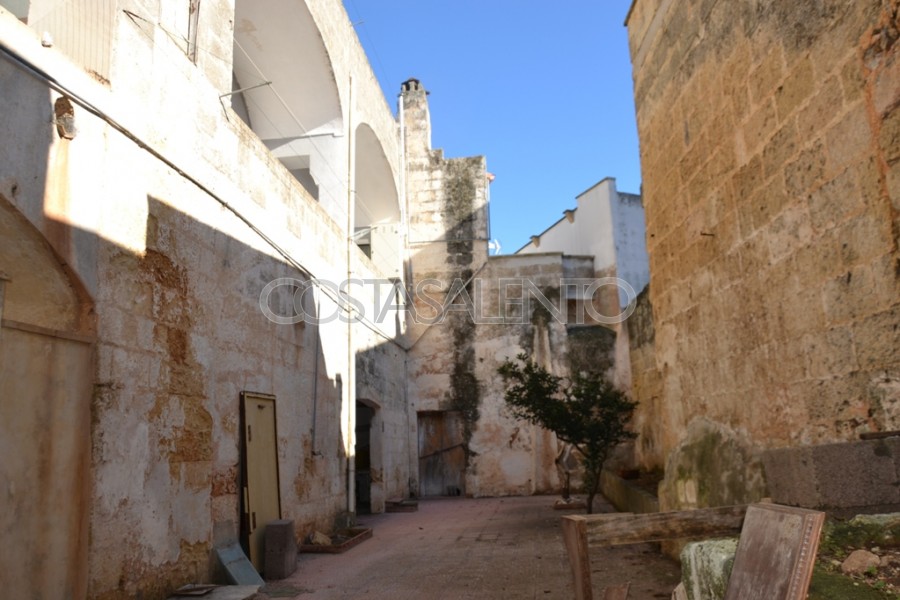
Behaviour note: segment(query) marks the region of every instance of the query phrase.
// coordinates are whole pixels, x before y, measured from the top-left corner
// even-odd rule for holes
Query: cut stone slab
[[[265,551],[264,572],[267,579],[281,580],[289,576],[297,569],[297,556],[298,550],[295,537],[294,524],[293,520],[276,520],[268,523],[265,530]]]
[[[232,586],[220,586],[198,597],[208,600],[247,600],[256,594],[259,588],[257,585],[236,585]],[[170,596],[169,600],[184,600],[189,596],[179,596]]]
[[[216,549],[216,553],[226,573],[226,576],[230,583],[240,586],[255,586],[254,592],[264,585],[264,581],[244,553],[239,544],[236,543],[229,546]]]

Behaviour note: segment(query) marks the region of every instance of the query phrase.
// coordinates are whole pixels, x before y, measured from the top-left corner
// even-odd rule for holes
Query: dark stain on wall
[[[581,326],[568,328],[568,350],[567,357],[570,373],[586,372],[605,373],[614,367],[614,359],[616,335],[614,331],[602,326]]]

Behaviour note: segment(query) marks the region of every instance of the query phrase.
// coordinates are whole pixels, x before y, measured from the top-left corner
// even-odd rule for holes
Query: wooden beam
[[[588,547],[586,535],[586,523],[584,517],[579,515],[567,515],[562,518],[563,539],[566,547],[573,578],[574,596],[575,600],[593,600],[590,566],[588,552]]]
[[[680,539],[694,539],[725,535],[734,535],[740,533],[747,506],[732,506],[672,512],[620,515],[610,518],[606,515],[598,515],[598,519],[591,515],[584,515],[584,525],[587,530],[587,542],[589,547],[602,547],[638,543]]]

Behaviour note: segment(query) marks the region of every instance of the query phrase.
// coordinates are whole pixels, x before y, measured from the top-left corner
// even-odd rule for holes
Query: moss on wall
[[[682,508],[719,506],[741,504],[756,501],[765,496],[767,491],[762,463],[750,441],[726,427],[704,418],[697,418],[690,424],[684,442],[669,455],[665,477],[660,486],[660,503],[663,510]]]
[[[450,377],[450,388],[446,394],[445,399],[451,410],[458,411],[462,416],[464,427],[464,437],[466,457],[468,463],[475,454],[470,447],[470,442],[480,416],[481,387],[475,375],[475,354],[474,350],[475,332],[475,324],[466,312],[453,312],[448,317],[453,345],[453,359]],[[471,276],[471,270],[466,270],[462,274],[467,281]]]
[[[470,266],[473,260],[473,238],[475,238],[477,214],[475,204],[477,188],[476,177],[481,169],[481,159],[454,159],[446,162],[443,183],[443,199],[442,216],[446,227],[447,247],[446,263],[463,267]]]

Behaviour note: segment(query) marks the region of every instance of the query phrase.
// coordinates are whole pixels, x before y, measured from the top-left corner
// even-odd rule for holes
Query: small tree
[[[554,432],[559,440],[571,444],[583,458],[585,490],[587,494],[587,513],[592,513],[592,505],[599,488],[601,471],[610,451],[621,442],[636,436],[626,428],[637,403],[615,388],[599,373],[578,373],[568,381],[535,364],[526,354],[518,354],[518,362],[507,360],[497,369],[507,387],[503,397],[515,416]]]

